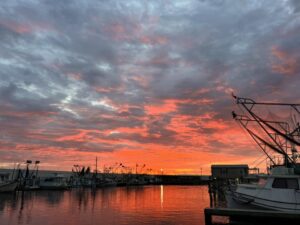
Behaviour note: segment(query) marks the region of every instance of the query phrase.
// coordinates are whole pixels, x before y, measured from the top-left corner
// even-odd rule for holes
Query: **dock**
[[[279,225],[287,224],[291,225],[296,224],[300,224],[300,213],[294,212],[283,212],[267,210],[238,209],[220,208],[205,208],[204,212],[205,214],[205,225],[213,225],[218,223],[214,223],[213,218],[215,216],[228,218],[228,224],[249,225],[258,224]]]

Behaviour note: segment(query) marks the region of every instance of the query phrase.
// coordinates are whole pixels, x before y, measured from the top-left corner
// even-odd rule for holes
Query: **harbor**
[[[165,196],[171,193],[175,195],[171,200],[178,201],[181,209],[185,209],[187,203],[189,210],[194,210],[195,202],[185,203],[191,196],[196,197],[191,190],[189,198],[183,191],[191,189],[201,193],[205,207],[201,208],[201,223],[207,225],[220,224],[236,224],[240,225],[255,224],[267,224],[278,225],[284,223],[295,224],[300,221],[299,166],[298,160],[299,156],[296,146],[300,145],[297,139],[300,135],[299,122],[291,131],[286,122],[263,120],[252,109],[256,105],[289,107],[300,115],[298,108],[300,104],[274,103],[260,103],[248,98],[241,98],[234,95],[232,96],[245,110],[243,115],[239,115],[233,111],[232,116],[250,135],[266,156],[267,173],[260,173],[259,168],[255,167],[250,168],[247,164],[219,164],[211,165],[211,175],[205,175],[195,175],[179,175],[164,174],[161,168],[160,173],[155,174],[152,169],[147,169],[145,164],[128,167],[121,163],[117,163],[113,166],[105,167],[100,171],[98,167],[98,157],[95,158],[95,168],[75,164],[70,171],[49,171],[39,170],[41,164],[39,160],[34,161],[30,160],[16,164],[13,169],[1,169],[0,174],[0,201],[3,197],[3,212],[11,210],[9,204],[5,203],[6,198],[18,205],[20,200],[19,212],[22,212],[26,201],[33,201],[37,197],[47,195],[54,199],[65,198],[72,198],[65,201],[72,201],[74,195],[79,197],[79,204],[81,208],[81,201],[88,201],[91,197],[93,208],[97,201],[97,193],[119,193],[117,196],[125,192],[129,192],[125,199],[130,197],[132,191],[137,196],[139,191],[146,193],[149,189],[153,199],[148,199],[148,195],[142,196],[142,202],[147,200],[146,208],[141,207],[147,211],[149,206],[157,204],[156,200],[159,196],[161,211],[165,206]],[[267,137],[249,128],[249,123],[258,123],[262,131],[266,133]],[[135,207],[140,203],[141,199],[134,201]],[[200,202],[196,202],[196,209],[200,206]],[[92,196],[85,200],[86,195]],[[109,197],[104,194],[101,198]],[[276,158],[272,153],[277,153]],[[110,200],[105,204],[111,204]],[[142,221],[147,221],[144,217]],[[118,206],[123,203],[119,202]],[[179,212],[178,216],[182,216]]]
[[[35,162],[31,167],[32,161],[28,159],[23,165],[23,169],[21,168],[21,164],[19,164],[13,169],[0,169],[0,176],[1,180],[0,185],[0,192],[30,191],[31,190],[65,190],[75,188],[90,188],[92,189],[119,186],[134,186],[157,185],[204,185],[209,183],[210,176],[198,175],[166,175],[160,174],[158,175],[142,173],[118,173],[96,170],[92,172],[89,167],[85,168],[85,167],[74,166],[72,171],[48,171],[38,170],[39,161]]]
[[[210,179],[209,175],[179,175],[120,173],[107,172],[107,170],[93,170],[77,166],[73,167],[72,171],[51,171],[39,170],[42,162],[28,160],[21,164],[17,165],[15,169],[0,169],[0,175],[2,179],[0,185],[0,220],[8,224],[26,224],[39,225],[41,219],[50,220],[54,223],[60,224],[66,216],[73,225],[88,224],[114,224],[116,220],[118,224],[149,224],[165,222],[165,223],[180,224],[188,222],[192,224],[202,224],[204,220],[204,208],[209,206],[208,184]],[[151,217],[155,212],[156,218]],[[84,217],[79,216],[84,213]]]
[[[134,225],[143,224],[147,225],[156,224],[180,224],[201,225],[204,221],[204,214],[203,209],[209,206],[209,200],[206,186],[178,186],[170,185],[164,186],[156,185],[154,186],[140,186],[118,187],[105,188],[92,190],[90,189],[74,189],[66,191],[35,191],[19,193],[8,195],[0,194],[0,212],[1,224],[21,224],[40,225],[41,223],[50,224],[65,224],[67,218],[69,224],[76,225],[87,224],[85,225],[106,224],[130,224]]]
[[[82,0],[1,0],[0,9],[0,225],[266,225],[300,225],[300,13],[300,0],[255,1],[209,0]]]

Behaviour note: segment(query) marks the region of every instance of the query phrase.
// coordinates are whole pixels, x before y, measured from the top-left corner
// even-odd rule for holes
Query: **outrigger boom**
[[[273,165],[277,165],[271,156],[268,150],[269,149],[283,156],[284,156],[284,165],[288,167],[296,167],[296,160],[298,156],[296,146],[300,146],[300,127],[299,122],[295,122],[291,125],[286,121],[280,121],[266,120],[259,116],[253,110],[255,105],[274,106],[288,106],[292,108],[299,117],[300,111],[298,108],[300,104],[288,103],[259,102],[256,102],[249,98],[244,98],[238,97],[232,94],[233,98],[236,99],[236,104],[242,106],[244,110],[242,115],[238,115],[234,110],[232,113],[233,118],[240,123],[245,130],[249,133],[252,138],[259,146],[271,161]],[[254,122],[267,137],[263,137],[259,134],[250,129],[249,126],[250,122],[252,125]],[[291,151],[291,154],[288,152]]]

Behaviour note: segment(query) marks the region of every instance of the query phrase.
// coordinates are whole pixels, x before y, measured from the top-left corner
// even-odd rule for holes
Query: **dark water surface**
[[[69,191],[40,191],[11,194],[0,194],[0,225],[7,225],[26,224],[35,225],[109,225],[113,224],[120,225],[126,224],[135,225],[145,224],[180,225],[204,225],[204,219],[203,209],[209,206],[209,198],[208,191],[206,186],[147,186],[143,187],[120,187],[100,189],[93,191],[89,189],[77,189]]]

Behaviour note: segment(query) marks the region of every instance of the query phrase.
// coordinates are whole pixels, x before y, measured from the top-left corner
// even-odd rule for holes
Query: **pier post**
[[[212,215],[213,214],[209,213],[209,211],[205,209],[204,211],[205,217],[205,225],[212,225]]]

